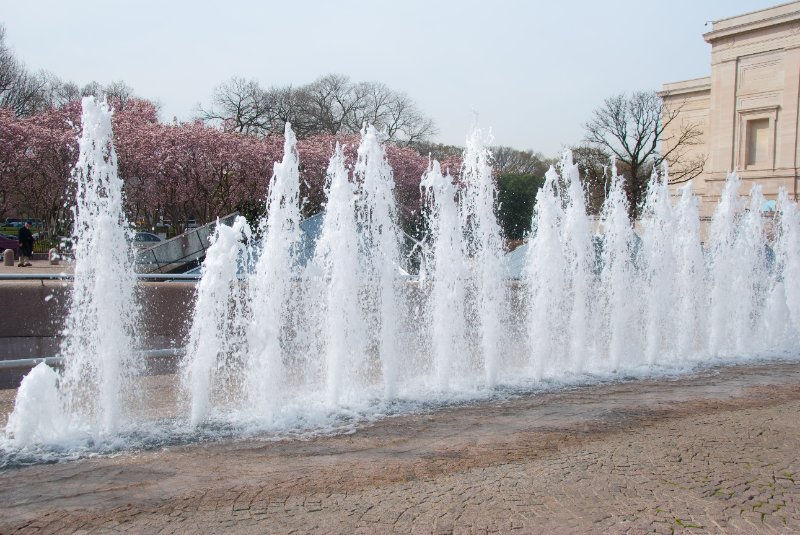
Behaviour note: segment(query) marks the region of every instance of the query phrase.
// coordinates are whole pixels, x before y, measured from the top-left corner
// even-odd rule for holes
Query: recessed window
[[[746,159],[745,164],[747,167],[765,165],[769,163],[769,118],[747,120],[746,137]]]

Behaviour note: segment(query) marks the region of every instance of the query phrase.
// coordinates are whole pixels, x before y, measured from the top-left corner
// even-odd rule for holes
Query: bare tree
[[[0,94],[3,94],[11,88],[18,75],[21,66],[14,56],[10,48],[6,43],[5,39],[6,33],[4,25],[0,25]]]
[[[702,132],[697,125],[685,122],[673,124],[679,117],[681,106],[666,110],[662,101],[655,92],[640,91],[630,95],[622,94],[606,99],[601,107],[595,110],[592,118],[586,125],[586,141],[595,147],[606,151],[615,157],[626,179],[625,188],[630,204],[630,217],[636,219],[640,214],[651,170],[667,159],[671,164],[671,183],[687,182],[701,173],[705,162],[705,156],[691,158],[691,148],[701,143]],[[665,132],[678,132],[665,139]],[[668,147],[667,151],[661,152],[661,146]]]
[[[464,150],[464,146],[448,145],[439,143],[435,143],[424,141],[414,143],[413,148],[421,154],[440,161],[450,158],[460,158],[463,154]]]
[[[25,71],[24,67],[14,56],[12,51],[6,42],[6,31],[4,26],[0,25],[0,107],[9,107],[7,103],[11,98],[15,87],[20,77]]]
[[[571,148],[574,163],[578,165],[586,195],[587,211],[594,216],[600,213],[608,193],[610,185],[608,169],[611,157],[609,153],[598,147],[587,145],[580,145]]]
[[[93,95],[104,95],[114,102],[118,109],[124,108],[134,96],[133,89],[122,81],[112,82],[105,86],[93,81],[80,88],[73,82],[65,82],[53,74],[43,71],[32,73],[28,71],[24,65],[15,58],[5,39],[5,28],[0,24],[0,107],[9,109],[19,117],[34,115],[52,107],[59,107],[82,96]]]
[[[421,113],[411,99],[406,94],[402,93],[389,105],[388,118],[385,122],[379,124],[387,133],[390,139],[403,143],[410,146],[435,136],[438,130],[433,120]]]
[[[72,101],[79,99],[81,95],[80,88],[73,82],[64,82],[54,74],[45,72],[44,75],[46,82],[43,92],[43,98],[46,102],[48,107],[58,108]]]
[[[538,178],[542,178],[553,161],[545,158],[542,154],[531,150],[520,150],[505,146],[493,146],[491,150],[493,158],[493,167],[498,174],[510,173],[523,174],[530,174],[534,175]]]
[[[266,120],[268,132],[282,133],[287,122],[291,123],[293,129],[300,138],[305,137],[313,132],[314,125],[306,112],[307,98],[305,91],[289,86],[283,87],[272,87],[265,91],[264,96],[266,103],[267,116]]]
[[[0,108],[9,109],[18,116],[28,116],[40,111],[47,106],[46,98],[47,76],[43,73],[30,73],[22,63],[16,59],[11,49],[7,44],[5,39],[6,35],[4,26],[0,25]]]
[[[234,78],[215,89],[210,110],[200,109],[200,119],[217,122],[227,129],[257,135],[282,132],[286,121],[291,122],[298,136],[303,137],[316,133],[339,134],[357,134],[365,123],[369,123],[384,131],[390,140],[410,145],[421,141],[436,133],[433,121],[422,114],[411,99],[404,93],[395,91],[380,83],[372,82],[353,83],[346,75],[329,74],[301,87],[275,87],[265,90],[261,88],[257,81]]]
[[[212,98],[212,107],[207,110],[200,109],[202,120],[220,123],[225,130],[251,134],[263,135],[268,132],[266,101],[264,91],[255,80],[247,80],[235,77],[215,88]]]
[[[432,120],[426,117],[420,112],[411,98],[405,93],[392,90],[384,84],[377,82],[362,82],[354,86],[353,96],[355,100],[350,117],[347,122],[347,130],[351,133],[356,133],[367,123],[372,124],[387,135],[388,139],[408,145],[413,145],[432,136],[437,132]]]
[[[7,91],[0,102],[0,106],[12,110],[16,115],[21,117],[33,115],[49,107],[49,102],[47,99],[47,79],[45,74],[41,72],[37,73],[31,73],[26,71],[22,71],[9,91]]]
[[[114,105],[118,111],[126,108],[131,101],[136,98],[133,88],[120,79],[119,81],[113,81],[102,88],[102,93],[109,101],[114,103]]]

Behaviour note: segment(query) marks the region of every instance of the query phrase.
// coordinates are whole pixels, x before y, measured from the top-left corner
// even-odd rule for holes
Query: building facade
[[[712,22],[711,30],[702,36],[711,46],[711,73],[709,77],[665,84],[659,94],[664,102],[665,114],[678,112],[675,118],[665,127],[662,151],[667,151],[682,130],[689,126],[700,130],[699,143],[686,148],[692,156],[706,158],[702,173],[693,180],[694,189],[701,199],[701,215],[707,217],[712,214],[729,171],[736,171],[749,191],[749,184],[760,184],[767,199],[776,199],[779,188],[784,187],[794,199],[798,199],[798,176],[800,115],[800,0],[766,9]]]

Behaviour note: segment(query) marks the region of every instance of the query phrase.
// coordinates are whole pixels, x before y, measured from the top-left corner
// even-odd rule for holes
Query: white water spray
[[[190,399],[190,422],[197,426],[207,419],[212,396],[221,371],[233,364],[243,341],[239,331],[245,316],[241,307],[243,302],[242,287],[237,275],[239,263],[247,253],[243,240],[251,237],[250,228],[245,219],[238,216],[231,227],[217,223],[203,266],[201,279],[197,286],[195,304],[187,351],[182,364],[182,383]]]
[[[562,181],[566,183],[566,206],[563,218],[563,234],[562,239],[566,260],[567,278],[571,300],[570,315],[568,325],[571,367],[575,373],[581,373],[590,357],[588,339],[591,331],[590,310],[593,289],[596,285],[594,274],[595,268],[595,254],[592,244],[591,226],[586,210],[586,198],[580,178],[580,173],[577,165],[572,163],[572,152],[566,151],[560,165]]]
[[[465,294],[463,284],[466,273],[463,254],[462,234],[457,201],[457,189],[449,172],[442,174],[439,162],[433,161],[422,178],[421,187],[424,192],[429,238],[428,257],[426,261],[427,270],[422,285],[428,296],[431,347],[437,385],[440,390],[447,390],[453,375],[463,376],[470,367],[464,342],[466,337],[464,319]]]
[[[674,318],[674,327],[677,337],[675,346],[671,349],[679,359],[684,360],[703,350],[701,341],[706,339],[708,317],[704,288],[705,280],[705,263],[700,235],[700,224],[697,199],[692,193],[692,184],[690,182],[678,189],[681,197],[674,208],[674,223],[671,231],[672,235],[673,253],[676,263],[673,273],[676,304],[673,314]],[[652,306],[662,306],[659,302]]]
[[[638,290],[635,261],[641,251],[628,215],[629,205],[624,188],[624,178],[616,173],[616,167],[612,165],[612,186],[602,213],[603,236],[601,261],[602,265],[601,284],[602,306],[605,323],[604,328],[608,334],[608,343],[609,365],[612,370],[617,370],[621,364],[629,364],[628,359],[640,354],[641,350],[641,335],[638,321],[638,310],[641,300]]]
[[[21,389],[19,410],[30,414],[30,406],[26,409],[25,399],[38,398],[60,403],[62,408],[42,407],[47,415],[38,417],[36,426],[20,423],[23,416],[12,414],[10,430],[18,441],[34,440],[67,441],[89,437],[96,440],[115,434],[127,420],[125,401],[134,396],[132,382],[141,370],[141,361],[133,358],[137,343],[136,326],[139,310],[135,297],[136,278],[133,267],[132,233],[123,209],[122,182],[117,173],[116,154],[113,145],[111,113],[106,103],[96,101],[94,97],[85,97],[82,102],[82,131],[79,141],[79,157],[72,176],[76,190],[73,239],[75,260],[73,285],[61,352],[65,363],[59,379],[41,369],[27,376]],[[56,385],[59,393],[40,391],[51,389]]]
[[[676,274],[676,263],[673,248],[674,218],[668,183],[669,178],[666,167],[660,176],[654,168],[648,188],[642,221],[643,298],[645,321],[645,358],[649,365],[655,363],[658,357],[672,351],[670,338],[674,334],[673,313],[662,304],[674,301]]]
[[[469,268],[468,293],[471,298],[468,322],[479,337],[478,346],[472,349],[482,356],[486,387],[496,386],[502,344],[503,325],[507,320],[507,299],[504,279],[502,234],[495,215],[496,191],[490,160],[491,156],[485,145],[483,133],[477,128],[467,140],[460,178],[464,188],[460,207],[462,228],[465,234],[465,252]]]
[[[262,244],[255,270],[249,279],[250,305],[251,318],[247,329],[249,348],[247,363],[246,386],[247,397],[257,419],[269,421],[275,417],[285,379],[284,360],[285,354],[282,338],[291,323],[293,308],[298,303],[293,297],[293,290],[298,269],[296,257],[300,244],[299,161],[294,134],[288,122],[285,127],[284,156],[282,162],[275,164],[273,176],[270,182],[265,216],[260,223]]]
[[[375,127],[370,125],[363,132],[355,169],[356,180],[360,188],[360,202],[358,208],[359,222],[361,226],[364,263],[362,267],[366,285],[365,289],[370,317],[368,321],[373,328],[372,334],[373,344],[378,349],[386,398],[392,398],[396,395],[399,370],[398,335],[398,312],[401,308],[399,291],[401,263],[400,248],[400,236],[393,190],[394,184],[392,173]]]
[[[298,258],[299,229],[298,156],[288,129],[284,158],[275,168],[259,246],[242,220],[219,230],[206,258],[182,378],[190,403],[181,407],[200,434],[226,428],[263,431],[332,428],[354,418],[373,418],[409,403],[465,399],[494,394],[486,385],[519,388],[584,380],[691,370],[695,365],[776,355],[796,355],[800,347],[800,298],[795,281],[800,275],[800,216],[795,202],[783,191],[774,223],[762,213],[763,195],[754,187],[746,204],[738,195],[739,178],[730,176],[710,228],[707,250],[703,251],[697,201],[687,184],[675,203],[669,195],[666,173],[652,180],[638,235],[629,219],[623,179],[614,173],[598,236],[593,236],[578,170],[567,154],[538,195],[524,281],[505,280],[501,232],[495,216],[495,192],[489,155],[479,131],[470,138],[460,176],[453,180],[433,162],[421,181],[427,203],[428,248],[419,282],[405,280],[392,188],[392,175],[376,131],[366,128],[352,177],[338,147],[328,169],[326,211],[312,261],[305,263]],[[105,255],[103,267],[80,263],[65,351],[70,358],[64,377],[41,365],[31,371],[21,387],[1,447],[48,444],[60,447],[101,437],[138,437],[153,425],[163,439],[163,422],[125,423],[138,363],[129,357],[136,345],[132,319],[136,315],[126,229],[111,151],[92,153],[93,147],[109,147],[110,125],[99,142],[82,142],[81,170],[76,211],[79,263]],[[240,272],[238,258],[260,252],[260,264],[253,273]],[[507,298],[514,292],[526,296],[522,305],[509,315]],[[87,107],[85,126],[92,123],[92,100]],[[115,253],[101,244],[113,240]]]
[[[538,192],[533,217],[532,230],[524,276],[525,285],[528,289],[529,326],[527,330],[530,340],[530,357],[533,367],[533,376],[535,380],[541,379],[547,360],[552,367],[554,357],[560,353],[558,349],[565,346],[564,331],[562,326],[569,322],[565,316],[569,311],[564,300],[567,295],[566,262],[561,236],[564,216],[558,191],[558,175],[552,166],[546,174],[544,185]]]
[[[338,144],[327,171],[327,198],[325,219],[317,246],[313,264],[319,267],[321,291],[317,306],[321,307],[321,344],[324,351],[327,398],[328,403],[334,406],[339,403],[344,390],[349,386],[356,389],[365,387],[359,376],[364,364],[366,348],[365,320],[360,302],[361,273],[359,259],[359,235],[356,220],[356,198],[355,185],[350,181],[341,148]]]

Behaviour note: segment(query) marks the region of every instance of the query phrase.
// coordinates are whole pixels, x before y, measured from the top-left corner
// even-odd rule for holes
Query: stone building
[[[779,188],[784,187],[794,199],[798,199],[798,142],[800,107],[800,0],[716,21],[703,37],[711,46],[711,75],[707,77],[665,84],[660,94],[665,104],[665,115],[671,110],[679,110],[675,119],[665,128],[664,139],[674,138],[680,129],[693,124],[700,132],[700,143],[689,148],[690,155],[705,157],[703,171],[692,183],[701,200],[701,215],[707,217],[712,214],[728,171],[735,170],[743,180],[746,191],[750,184],[760,184],[767,199],[775,199]],[[661,150],[668,150],[670,142],[665,142]]]

